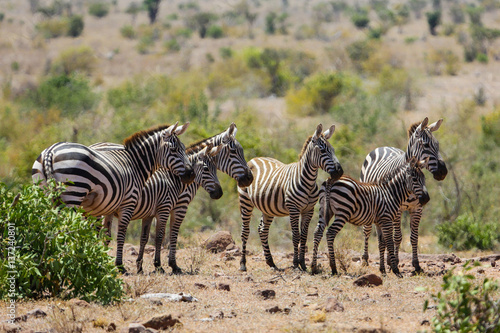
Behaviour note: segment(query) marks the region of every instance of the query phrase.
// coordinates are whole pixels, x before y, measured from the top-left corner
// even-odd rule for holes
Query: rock
[[[144,294],[140,296],[140,298],[149,299],[166,299],[172,301],[194,302],[195,302],[199,301],[194,297],[188,294],[183,294],[182,292],[178,294],[162,293],[156,293]]]
[[[178,324],[182,324],[178,318],[174,318],[171,314],[164,314],[157,316],[153,317],[147,321],[142,324],[144,327],[156,329],[161,330],[161,329],[165,329],[173,327]]]
[[[267,289],[265,290],[257,290],[254,294],[259,297],[263,298],[264,300],[273,299],[275,298],[276,294],[275,290]]]
[[[73,305],[84,307],[89,307],[90,305],[89,303],[84,300],[79,299],[75,298],[70,300],[69,299],[69,303]]]
[[[386,294],[382,294],[381,297],[388,298],[392,297],[391,296],[391,294],[389,293],[384,293]]]
[[[273,307],[272,307],[268,309],[265,310],[266,312],[271,313],[276,313],[284,311],[280,308],[278,307],[280,306],[275,306]]]
[[[209,316],[211,317],[209,318],[216,319],[223,319],[224,317],[224,313],[221,311],[217,311],[215,312]]]
[[[423,326],[424,325],[429,326],[430,324],[429,320],[425,319],[421,321],[421,325]]]
[[[229,291],[230,291],[230,286],[229,284],[219,283],[216,285],[216,289],[220,290]]]
[[[230,233],[226,231],[220,231],[214,234],[205,241],[202,246],[208,251],[210,251],[216,253],[224,251],[227,247],[228,245],[233,244],[234,244],[234,241]]]
[[[128,327],[122,328],[120,331],[120,333],[139,333],[146,332],[146,328],[142,325],[138,323],[130,323]]]
[[[131,247],[130,250],[130,255],[134,256],[138,256],[138,253],[135,247]]]
[[[32,317],[37,318],[46,317],[47,315],[44,311],[38,308],[28,312],[26,315],[28,318]]]
[[[16,333],[20,331],[20,327],[14,324],[8,323],[2,323],[2,326],[0,326],[2,328],[2,332],[9,333]]]
[[[227,246],[225,249],[226,255],[241,255],[241,251],[239,247],[234,243],[232,243],[228,245]]]
[[[338,301],[337,298],[331,297],[329,297],[326,302],[324,308],[325,312],[344,312],[344,308],[343,304]]]
[[[383,284],[381,283],[383,283],[381,278],[375,274],[368,274],[359,278],[353,282],[354,285],[362,287],[369,286],[378,286]]]
[[[199,289],[206,289],[208,288],[205,284],[199,283],[195,283],[194,286]]]
[[[152,305],[158,306],[162,306],[164,304],[160,301],[162,300],[156,299],[151,299],[149,300]]]
[[[117,329],[115,322],[114,324],[113,322],[109,324],[106,330],[108,332],[112,332],[116,331],[116,327]]]

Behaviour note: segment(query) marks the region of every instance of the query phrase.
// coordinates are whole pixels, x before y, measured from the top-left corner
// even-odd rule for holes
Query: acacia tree
[[[148,16],[150,21],[150,24],[153,24],[156,20],[159,10],[159,8],[161,0],[144,0],[144,4],[146,7],[148,12]]]

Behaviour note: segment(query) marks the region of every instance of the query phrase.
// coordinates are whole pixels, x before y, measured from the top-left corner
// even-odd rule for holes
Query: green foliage
[[[219,49],[219,53],[222,58],[225,59],[231,58],[233,55],[233,50],[229,47],[222,47]]]
[[[133,26],[131,25],[124,25],[120,30],[121,35],[125,38],[130,39],[134,39],[136,36],[137,35],[135,30]]]
[[[172,39],[165,41],[164,46],[168,52],[176,52],[180,51],[181,47],[181,46],[176,38],[172,38]]]
[[[69,29],[69,22],[67,18],[55,18],[42,21],[36,25],[36,30],[43,35],[43,37],[48,39],[51,38],[55,38],[60,37],[66,35]]]
[[[476,60],[481,63],[488,63],[488,56],[486,54],[482,53],[478,53],[476,56]]]
[[[174,31],[174,35],[177,37],[190,38],[193,32],[192,30],[188,28],[180,27]]]
[[[449,270],[443,277],[442,291],[432,295],[432,300],[437,304],[437,314],[432,320],[433,332],[452,332],[467,333],[471,332],[492,333],[500,331],[500,300],[498,297],[499,286],[497,282],[488,278],[484,278],[482,282],[476,284],[474,275],[467,273],[473,268],[468,261],[463,267],[464,272],[454,274],[456,268]],[[424,311],[428,310],[428,299],[424,304]],[[479,266],[478,262],[475,266]]]
[[[5,13],[1,12],[0,13],[0,23],[1,21],[2,23],[5,18]]]
[[[68,299],[76,297],[86,300],[107,304],[120,300],[123,294],[122,282],[118,277],[118,271],[113,263],[113,259],[106,252],[110,249],[104,245],[104,236],[96,231],[96,227],[100,222],[94,217],[85,218],[82,211],[54,205],[63,188],[51,181],[46,192],[37,185],[24,186],[17,196],[8,190],[4,184],[0,182],[0,232],[2,236],[0,246],[1,259],[0,274],[0,283],[4,286],[8,286],[8,278],[15,278],[16,298],[40,298],[47,295]],[[11,297],[7,288],[0,288],[0,298]],[[8,250],[15,248],[15,253]],[[8,273],[15,270],[16,274]]]
[[[481,16],[484,11],[484,7],[477,7],[474,5],[469,5],[466,7],[466,11],[469,17],[470,21],[471,24],[481,26],[482,24],[481,20]]]
[[[351,20],[352,22],[357,28],[362,29],[367,27],[370,21],[370,20],[367,13],[357,12],[351,16]]]
[[[161,0],[143,0],[143,2],[145,6],[148,13],[149,21],[150,19],[150,24],[153,24],[156,20],[158,13]]]
[[[481,117],[481,126],[482,130],[481,139],[482,144],[481,148],[486,151],[490,151],[496,148],[500,147],[500,109],[497,110],[487,115]]]
[[[275,34],[276,30],[276,22],[277,14],[274,12],[270,12],[266,15],[265,22],[265,33],[271,35]]]
[[[454,3],[456,4],[451,5],[450,10],[450,15],[454,24],[461,24],[465,22],[465,14],[463,8],[460,4]]]
[[[205,38],[207,33],[208,28],[210,27],[217,18],[217,15],[209,12],[201,12],[194,15],[188,20],[189,26],[189,28],[193,29],[198,31],[200,38]]]
[[[432,50],[427,54],[426,59],[427,70],[428,74],[433,75],[440,75],[444,73],[448,75],[457,75],[460,68],[460,60],[458,56],[454,54],[451,50],[439,49],[441,50]]]
[[[117,109],[128,108],[135,109],[151,107],[152,105],[160,96],[168,94],[170,87],[170,80],[164,76],[157,76],[148,78],[138,77],[127,81],[114,88],[109,89],[106,97],[107,101],[113,108]]]
[[[84,29],[84,21],[82,16],[80,15],[74,15],[69,18],[69,25],[67,35],[73,37],[77,37],[81,35]]]
[[[89,14],[98,18],[102,18],[108,15],[109,13],[109,6],[108,4],[103,2],[98,1],[90,4],[89,3],[88,12]]]
[[[493,250],[500,240],[500,229],[497,223],[487,223],[475,220],[473,216],[469,214],[462,214],[454,221],[444,223],[438,226],[438,243],[447,248],[451,248],[454,250],[468,250],[472,249],[487,250]]]
[[[354,66],[358,71],[362,71],[362,63],[368,60],[373,53],[375,49],[373,45],[369,41],[365,40],[358,40],[346,46],[346,51],[350,59]]]
[[[206,33],[206,37],[208,37],[216,39],[221,38],[224,36],[224,32],[222,27],[218,25],[212,25],[207,29]]]
[[[70,75],[75,73],[79,73],[83,74],[88,75],[92,74],[96,64],[97,59],[92,48],[83,44],[82,46],[74,47],[69,48],[63,51],[55,61],[52,70],[53,73],[58,74]]]
[[[433,35],[437,35],[436,30],[437,27],[440,23],[441,25],[441,11],[437,10],[437,11],[426,12],[427,21],[429,26],[429,30],[432,36]]]
[[[69,75],[63,74],[48,77],[44,79],[36,89],[28,92],[28,103],[40,110],[46,111],[52,108],[60,110],[62,115],[68,117],[72,117],[82,112],[90,110],[95,107],[98,101],[98,95],[93,92],[89,84],[88,80],[81,76],[74,74]]]

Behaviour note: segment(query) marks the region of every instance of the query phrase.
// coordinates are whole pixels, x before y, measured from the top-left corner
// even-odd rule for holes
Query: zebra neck
[[[144,142],[140,144],[135,145],[126,149],[132,156],[132,160],[135,168],[136,168],[141,179],[145,182],[150,178],[152,174],[158,170],[160,166],[158,162],[158,158],[156,152],[158,152],[160,148],[159,145],[160,141],[160,137],[155,135],[155,138],[149,137],[146,139],[152,141],[148,143]]]
[[[416,146],[414,142],[417,139],[412,135],[409,140],[408,143],[408,145],[405,154],[405,162],[409,161],[412,157],[414,157],[418,158],[420,154],[420,152],[416,151]]]
[[[386,186],[391,198],[392,196],[393,201],[397,206],[401,206],[403,202],[407,200],[409,196],[409,193],[406,188],[404,181],[405,181],[403,172],[398,172],[400,173],[395,174],[391,180],[387,182]]]
[[[309,157],[310,154],[305,154],[296,164],[296,172],[298,175],[299,181],[305,185],[308,189],[312,189],[316,183],[317,178],[318,174],[318,168],[313,165]]]

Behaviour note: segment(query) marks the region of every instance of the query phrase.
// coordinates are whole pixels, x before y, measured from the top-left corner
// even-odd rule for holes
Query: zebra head
[[[206,147],[196,154],[194,165],[194,171],[196,176],[194,181],[198,184],[202,186],[209,194],[212,199],[219,199],[223,194],[223,192],[217,176],[217,167],[214,159],[216,155],[220,152],[224,145],[220,145],[214,148],[210,142]]]
[[[335,125],[332,125],[329,129],[322,133],[322,124],[319,124],[315,132],[311,138],[308,145],[312,154],[311,161],[314,167],[323,169],[325,172],[329,173],[331,178],[334,180],[338,180],[343,174],[343,170],[335,154],[334,149],[328,140],[331,138],[335,130]]]
[[[439,180],[444,180],[447,174],[447,167],[441,156],[439,149],[439,141],[433,136],[432,132],[438,130],[443,120],[444,119],[440,119],[436,122],[427,126],[428,122],[428,118],[426,117],[417,127],[411,126],[409,130],[409,140],[407,152],[409,157],[415,156],[419,160],[423,160],[429,157],[429,161],[425,167],[433,174],[434,179]]]
[[[195,174],[186,154],[184,145],[177,137],[184,133],[189,125],[189,121],[185,124],[178,127],[178,123],[175,124],[162,131],[161,135],[162,137],[162,144],[160,149],[158,150],[160,165],[174,173],[172,174],[179,176],[184,184],[191,184],[194,180]]]
[[[409,201],[411,201],[411,196],[416,196],[420,203],[423,207],[430,199],[427,189],[425,185],[425,176],[421,169],[428,163],[429,159],[428,157],[424,160],[419,160],[413,157],[409,162],[406,169],[406,184],[407,190],[411,193]]]
[[[236,180],[241,188],[249,186],[253,181],[253,175],[245,159],[243,149],[240,143],[236,139],[235,137],[237,130],[236,126],[233,122],[225,132],[224,132],[222,140],[222,148],[217,156],[218,168],[223,172],[227,174]]]

